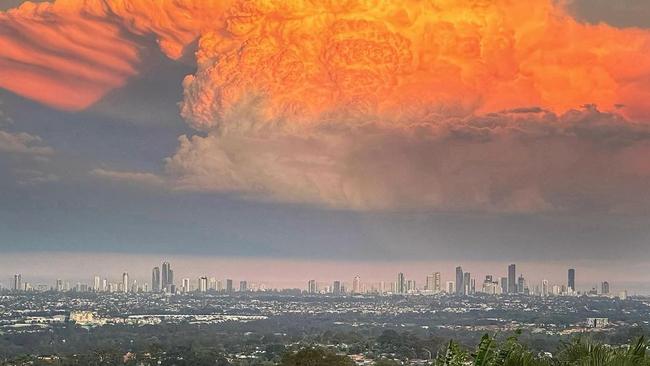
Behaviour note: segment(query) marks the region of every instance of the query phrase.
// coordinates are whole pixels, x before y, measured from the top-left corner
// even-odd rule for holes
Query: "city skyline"
[[[558,295],[610,294],[610,289],[619,289],[627,294],[628,288],[610,284],[610,281],[604,279],[599,282],[592,278],[576,282],[576,269],[567,268],[568,278],[564,283],[556,283],[546,277],[533,274],[532,278],[543,278],[535,280],[516,272],[516,264],[509,264],[503,275],[498,270],[484,274],[472,274],[463,270],[461,266],[455,267],[455,276],[448,280],[443,277],[444,270],[437,270],[426,274],[424,279],[408,276],[403,272],[398,272],[396,281],[387,281],[381,278],[363,278],[358,272],[350,281],[340,277],[336,280],[326,280],[313,278],[303,282],[306,286],[293,287],[276,286],[262,278],[250,281],[248,277],[239,278],[238,291],[234,284],[237,280],[230,277],[219,277],[211,273],[204,273],[196,277],[183,277],[175,282],[170,262],[164,261],[152,267],[150,281],[131,277],[128,271],[123,272],[119,280],[115,282],[112,276],[100,276],[94,273],[91,281],[71,281],[67,279],[58,278],[49,289],[59,291],[71,291],[132,292],[147,292],[184,293],[198,291],[216,290],[226,292],[238,292],[293,289],[299,288],[309,293],[336,293],[359,294],[372,293],[400,295],[450,293],[450,284],[454,284],[452,294],[457,295],[468,295],[476,293],[483,293],[497,295],[528,294],[541,296]],[[16,273],[6,289],[43,290],[48,288],[46,283],[21,282],[23,278],[23,273]],[[587,287],[575,286],[580,282]],[[511,284],[512,275],[517,278]],[[164,275],[159,272],[162,266]]]

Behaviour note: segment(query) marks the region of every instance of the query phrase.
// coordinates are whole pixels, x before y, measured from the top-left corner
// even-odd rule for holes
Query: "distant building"
[[[544,297],[547,297],[549,294],[549,284],[548,280],[544,280],[546,279],[542,280],[541,291],[540,295]]]
[[[153,292],[160,292],[161,290],[161,277],[160,268],[155,266],[152,270],[152,276],[151,287]]]
[[[610,292],[609,283],[606,281],[605,281],[601,283],[601,294],[606,295],[608,295]]]
[[[94,276],[93,281],[93,291],[97,292],[101,291],[101,280],[99,276]]]
[[[341,287],[341,282],[339,281],[335,281],[333,282],[332,293],[337,296],[338,296],[342,294]]]
[[[568,272],[568,282],[567,289],[569,293],[575,293],[576,289],[575,284],[575,269],[569,269]]]
[[[518,279],[517,284],[517,292],[523,294],[525,291],[525,279],[523,275],[524,274],[521,274]]]
[[[448,294],[452,294],[456,293],[455,282],[453,281],[447,281],[446,284],[445,289]]]
[[[127,272],[124,272],[122,276],[122,291],[126,293],[129,292],[129,276]]]
[[[174,292],[172,291],[172,287],[174,284],[174,278],[173,271],[169,262],[163,262],[162,266],[161,281],[161,290],[168,292]]]
[[[463,280],[464,282],[464,276],[463,271],[461,266],[457,266],[459,267],[456,267],[456,274],[455,291],[457,295],[462,295],[464,290],[464,285]]]
[[[508,292],[508,278],[506,277],[501,277],[500,279],[501,293],[503,294],[507,294]]]
[[[516,280],[516,265],[511,263],[508,267],[508,293],[511,294],[517,293],[518,288]]]
[[[83,326],[94,325],[102,325],[104,322],[96,318],[96,313],[89,311],[71,311],[68,317],[69,321]]]
[[[233,281],[232,279],[226,279],[226,292],[228,293],[232,293],[234,292]]]
[[[198,286],[199,292],[203,293],[207,292],[208,288],[208,278],[204,276],[205,277],[200,277],[198,281]]]
[[[396,287],[395,292],[399,294],[402,294],[406,292],[406,283],[404,274],[400,272],[399,274],[398,272],[397,281],[395,287]]]
[[[307,290],[308,288],[308,293],[313,294],[317,293],[317,287],[316,280],[309,280],[308,283]]]
[[[426,290],[432,292],[437,293],[441,291],[441,276],[440,272],[434,272],[426,277],[425,291]]]
[[[181,292],[186,293],[190,292],[191,290],[190,279],[188,278],[183,278],[182,281]]]
[[[461,292],[465,295],[468,295],[472,293],[471,286],[472,286],[471,279],[471,273],[469,272],[465,272],[463,275],[463,292]]]
[[[355,276],[353,280],[352,291],[355,294],[357,294],[361,292],[361,281],[359,276]]]
[[[588,318],[586,323],[588,327],[593,328],[602,328],[606,327],[609,323],[608,318]]]
[[[22,278],[21,274],[15,274],[13,278],[12,289],[12,290],[17,291],[22,291],[23,287],[22,286]]]
[[[248,285],[247,281],[240,281],[239,290],[239,292],[247,292],[248,290]]]

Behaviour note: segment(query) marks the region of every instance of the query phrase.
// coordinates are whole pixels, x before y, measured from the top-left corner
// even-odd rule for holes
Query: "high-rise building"
[[[426,276],[425,286],[425,290],[428,291],[433,291],[434,284],[434,275],[432,274]]]
[[[463,275],[463,293],[464,295],[468,295],[472,293],[472,289],[471,291],[472,286],[471,273],[466,271]]]
[[[523,294],[525,289],[525,279],[522,273],[520,275],[517,282],[517,292]]]
[[[107,278],[105,278],[102,280],[101,291],[103,292],[107,292],[108,290],[108,282]]]
[[[204,276],[199,278],[198,283],[199,292],[203,293],[207,292],[208,288],[208,278]]]
[[[434,288],[433,290],[436,294],[437,293],[441,292],[441,273],[439,272],[434,272]]]
[[[160,292],[161,290],[161,277],[160,268],[155,266],[152,270],[152,282],[151,287],[153,292]]]
[[[440,272],[434,272],[426,277],[426,279],[425,290],[436,293],[440,292],[441,288],[441,277]]]
[[[189,293],[191,290],[190,279],[188,278],[183,278],[182,281],[181,292],[185,293]]]
[[[508,277],[501,277],[500,279],[501,293],[503,294],[507,294],[508,292]]]
[[[163,290],[167,292],[171,292],[172,287],[174,283],[173,271],[169,262],[163,262],[162,264],[161,283],[161,290]]]
[[[546,297],[549,295],[549,284],[548,280],[544,279],[543,281],[542,279],[541,292],[541,296]]]
[[[316,280],[309,280],[308,283],[308,293],[313,294],[317,293],[317,287]]]
[[[447,281],[446,284],[445,291],[449,294],[453,294],[456,292],[455,283],[454,281]]]
[[[247,281],[240,281],[239,292],[247,292],[248,290],[248,286]]]
[[[209,279],[208,290],[213,291],[217,291],[217,279],[213,277],[212,277]]]
[[[233,280],[231,279],[226,279],[226,292],[229,293],[233,293],[234,291],[233,284]]]
[[[335,295],[341,295],[341,282],[339,281],[335,281],[333,282],[332,293]]]
[[[22,283],[22,278],[21,274],[15,274],[13,280],[12,286],[12,290],[17,291],[21,291],[23,290]]]
[[[101,291],[101,280],[99,276],[94,276],[93,281],[93,291],[97,292]]]
[[[57,279],[56,282],[55,288],[57,292],[62,292],[63,290],[63,281],[61,279]]]
[[[129,292],[129,276],[127,272],[124,272],[122,276],[122,291],[126,293]]]
[[[402,294],[406,292],[406,283],[405,276],[402,272],[398,273],[395,292],[398,294]]]
[[[610,291],[609,287],[609,283],[606,281],[605,281],[601,283],[601,294],[606,295],[608,295]]]
[[[353,283],[352,292],[355,294],[361,293],[361,281],[359,276],[355,276],[353,280]]]
[[[511,263],[508,267],[508,290],[507,292],[511,294],[517,293],[516,271],[516,265]]]
[[[458,266],[457,268],[456,266],[456,274],[455,291],[457,295],[462,295],[464,291],[464,286],[463,281],[464,279],[462,267]]]
[[[575,269],[569,269],[568,272],[568,280],[567,291],[570,293],[575,293],[576,289],[575,284]]]

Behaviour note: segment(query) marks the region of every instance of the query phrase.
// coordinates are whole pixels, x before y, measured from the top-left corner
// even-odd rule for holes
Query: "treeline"
[[[632,343],[620,346],[612,346],[584,338],[578,338],[562,344],[554,354],[532,351],[515,336],[500,341],[489,335],[484,335],[476,347],[472,348],[465,347],[452,340],[436,351],[431,360],[417,365],[427,364],[431,366],[650,366],[650,356],[647,351],[648,344],[642,336]],[[277,349],[267,354],[261,353],[258,358],[244,359],[226,358],[218,349],[183,347],[171,349],[164,349],[156,346],[139,353],[128,352],[124,353],[113,350],[99,350],[82,354],[43,357],[23,356],[10,360],[5,360],[1,365],[14,366],[71,366],[75,365],[94,366],[106,365],[145,366],[340,366],[355,366],[355,362],[350,357],[335,349],[309,346]],[[370,361],[376,366],[391,366],[408,365],[409,360],[391,359],[391,356],[381,355]],[[280,355],[274,353],[283,350]]]

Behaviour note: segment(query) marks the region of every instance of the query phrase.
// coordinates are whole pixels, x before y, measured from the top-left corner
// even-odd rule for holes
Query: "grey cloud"
[[[618,27],[637,27],[646,28],[650,27],[650,5],[647,0],[574,0],[569,2],[569,8],[578,19],[584,21],[592,23],[606,23]]]
[[[181,189],[218,192],[233,192],[248,198],[286,202],[298,202],[357,210],[430,209],[441,211],[535,212],[597,210],[606,212],[647,211],[650,207],[650,201],[645,184],[650,172],[643,159],[650,151],[650,128],[643,124],[631,122],[616,114],[601,112],[591,105],[559,115],[537,108],[520,109],[464,118],[437,119],[412,126],[392,126],[388,123],[344,124],[334,129],[328,124],[295,134],[280,129],[242,134],[210,133],[206,136],[183,137],[178,151],[166,161],[166,172],[172,183]]]

